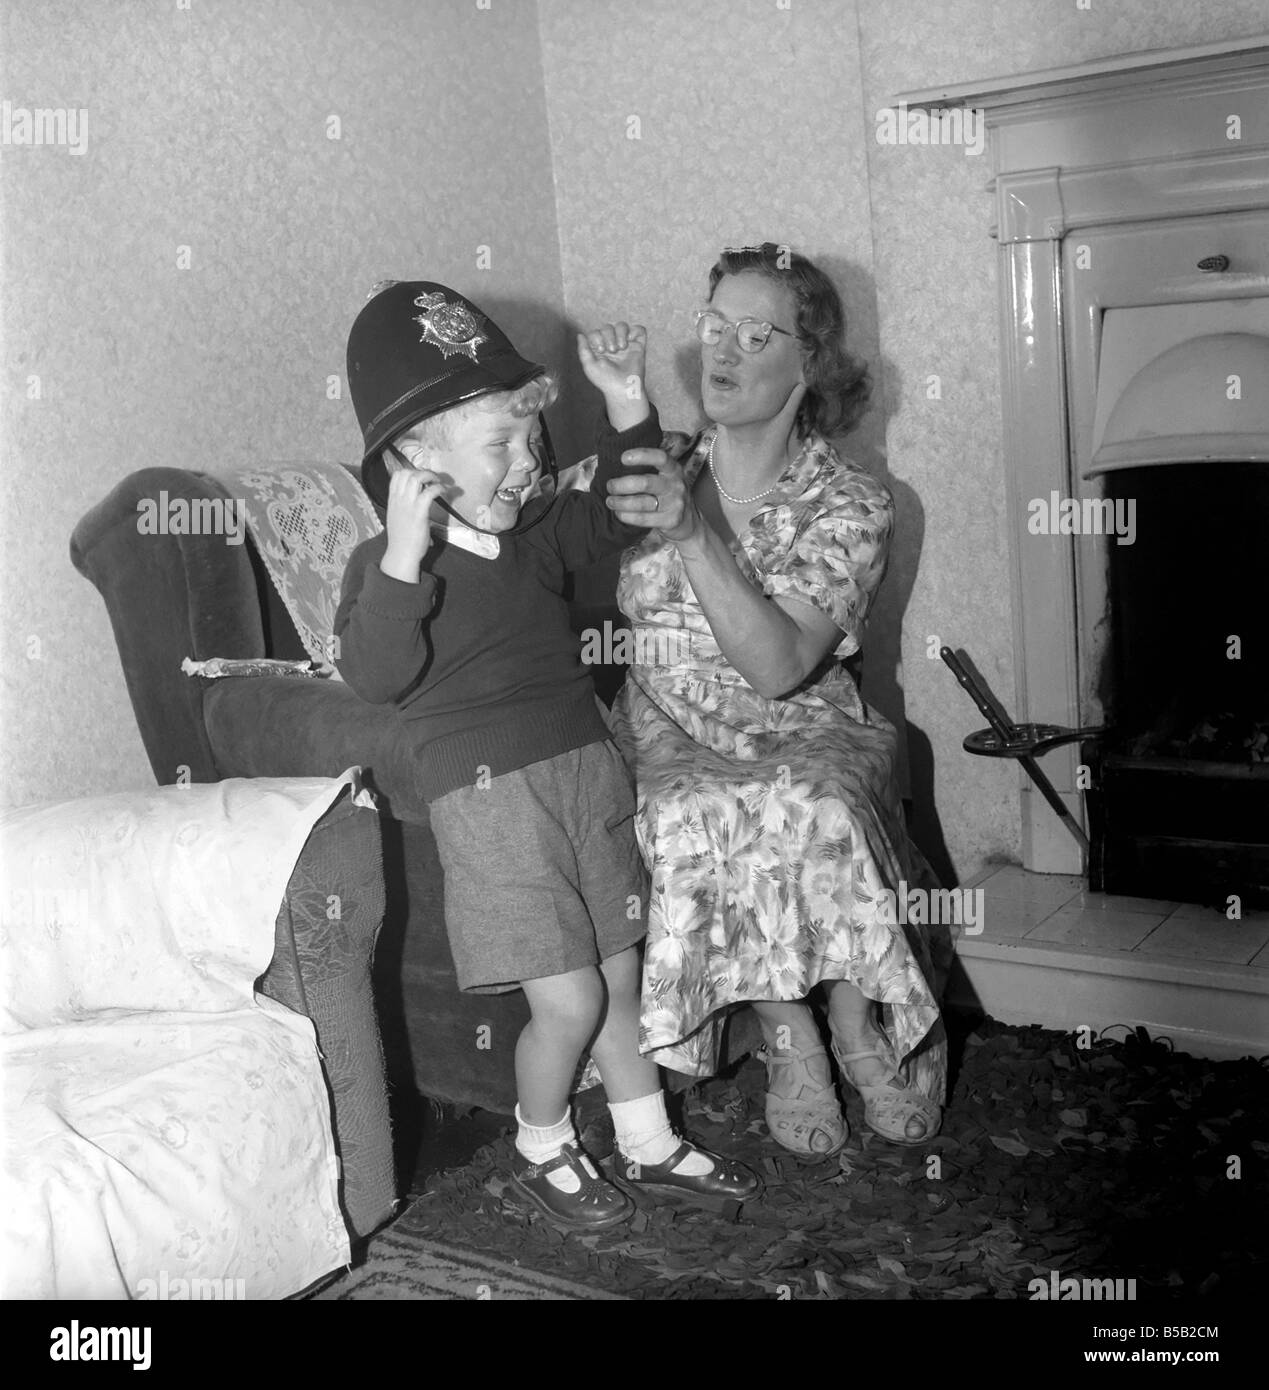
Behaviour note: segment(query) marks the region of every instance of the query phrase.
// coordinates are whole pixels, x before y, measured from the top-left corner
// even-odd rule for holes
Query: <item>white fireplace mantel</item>
[[[1269,38],[1104,59],[1068,68],[901,94],[895,101],[911,109],[976,109],[987,126],[995,210],[989,230],[998,243],[1004,460],[1010,525],[1016,720],[1080,726],[1099,721],[1093,677],[1098,614],[1105,595],[1104,560],[1074,536],[1032,535],[1026,528],[1029,501],[1050,496],[1075,497],[1095,486],[1081,476],[1091,443],[1090,381],[1095,385],[1101,311],[1110,303],[1198,303],[1216,297],[1269,296],[1269,239],[1256,215],[1269,212]],[[1038,872],[1080,873],[1083,866],[1076,842],[1021,771],[1019,777],[1024,865]],[[1137,280],[1115,300],[1097,278],[1078,275],[1079,251],[1125,266],[1131,279],[1133,232],[1155,238],[1171,234],[1189,258],[1170,257],[1168,274]],[[1084,817],[1077,786],[1078,745],[1069,745],[1046,756],[1043,766],[1077,820]],[[1198,270],[1195,260],[1224,246],[1221,235],[1243,251],[1229,272],[1216,277]]]
[[[980,79],[903,94],[895,100],[913,108],[960,105],[988,109],[1000,109],[1107,92],[1122,93],[1135,86],[1147,86],[1162,80],[1201,78],[1260,67],[1269,55],[1269,35],[1173,49],[1145,50],[1130,54],[1116,55],[1067,66],[990,79]]]

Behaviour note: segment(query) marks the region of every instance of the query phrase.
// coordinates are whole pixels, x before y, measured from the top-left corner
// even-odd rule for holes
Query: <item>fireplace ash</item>
[[[1153,731],[1138,738],[1131,746],[1131,755],[1137,757],[1157,756],[1200,761],[1257,764],[1269,762],[1269,718],[1257,719],[1227,711],[1203,716],[1193,722],[1184,733],[1176,734]]]

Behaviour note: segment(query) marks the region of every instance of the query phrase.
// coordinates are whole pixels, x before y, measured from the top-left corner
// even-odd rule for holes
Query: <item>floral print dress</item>
[[[623,556],[617,600],[633,626],[636,656],[613,711],[614,735],[634,772],[638,790],[637,833],[652,881],[642,1000],[641,1049],[661,1065],[697,1077],[717,1071],[722,1024],[730,1007],[746,1000],[801,1000],[819,981],[849,980],[882,1005],[884,1021],[908,1084],[941,1105],[946,1079],[946,1050],[937,999],[940,983],[925,928],[899,924],[895,897],[902,884],[937,886],[905,830],[895,774],[896,733],[892,725],[865,705],[842,659],[857,651],[867,612],[884,570],[894,516],[889,490],[813,434],[732,549],[744,573],[768,595],[794,598],[824,611],[845,634],[833,655],[797,692],[775,701],[759,696],[721,654],[673,544],[654,532]],[[684,464],[690,486],[703,466],[712,431],[706,431]],[[945,967],[950,943],[939,942],[939,970]]]

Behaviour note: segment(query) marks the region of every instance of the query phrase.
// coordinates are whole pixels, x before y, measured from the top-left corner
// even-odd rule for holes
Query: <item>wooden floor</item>
[[[982,890],[980,931],[961,935],[957,948],[960,970],[953,980],[949,1003],[979,1008],[999,1021],[1071,1029],[1087,1026],[1098,1032],[1118,1024],[1145,1026],[1151,1034],[1170,1037],[1178,1050],[1219,1058],[1269,1054],[1269,911],[1247,911],[1235,922],[1214,909],[1159,900],[1091,893],[1079,877],[1035,874],[1010,866],[987,870],[963,887]]]

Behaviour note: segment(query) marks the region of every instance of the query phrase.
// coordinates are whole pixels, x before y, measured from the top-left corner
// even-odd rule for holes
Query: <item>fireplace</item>
[[[1220,904],[1266,902],[1269,766],[1264,760],[1269,598],[1269,164],[1269,42],[1266,38],[1102,59],[1070,68],[897,95],[910,108],[976,107],[987,123],[998,256],[1004,468],[1013,568],[1014,719],[1106,731],[1103,737],[1055,749],[1042,764],[1067,808],[1091,832],[1088,856],[1027,779],[1018,778],[1023,867],[1039,872],[1081,874],[1108,892]],[[1125,520],[1129,501],[1136,506],[1134,537],[1112,534],[1112,525],[1055,525],[1056,518]]]
[[[1218,216],[1119,228],[1094,289],[1075,280],[1066,296],[1076,314],[1096,320],[1096,383],[1089,430],[1081,429],[1074,440],[1081,494],[1116,522],[1099,537],[1082,535],[1086,573],[1099,575],[1077,602],[1079,646],[1085,657],[1088,705],[1095,701],[1107,732],[1087,749],[1090,886],[1109,892],[1209,904],[1240,915],[1243,906],[1269,906],[1269,595],[1263,536],[1269,513],[1269,295],[1229,295],[1228,289],[1269,284],[1269,216]],[[1075,372],[1070,401],[1083,421],[1092,374]],[[1079,243],[1089,255],[1109,248],[1093,236]],[[1183,302],[1166,302],[1176,284],[1187,286]]]
[[[1092,887],[1109,892],[1228,906],[1269,906],[1269,599],[1265,554],[1269,499],[1269,464],[1240,461],[1202,462],[1122,469],[1105,476],[1106,497],[1135,522],[1131,544],[1107,545],[1109,634],[1099,674],[1107,734],[1085,746],[1091,779],[1087,797],[1091,845],[1089,868]]]

